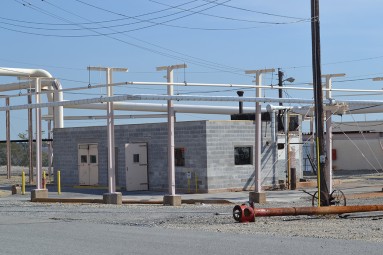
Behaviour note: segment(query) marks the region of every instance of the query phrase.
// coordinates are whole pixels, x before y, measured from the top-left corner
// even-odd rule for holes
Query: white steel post
[[[113,102],[107,102],[107,126],[108,148],[108,189],[109,193],[113,193],[116,192],[115,175],[115,151],[114,128],[114,115]],[[109,97],[113,96],[113,87],[111,86],[110,85],[112,81],[112,77],[111,69],[107,67],[106,72],[106,82],[108,86],[107,89],[107,96]]]
[[[330,194],[332,193],[333,189],[332,170],[333,166],[332,149],[332,114],[331,110],[326,110],[326,146],[327,158],[325,168],[325,172],[326,182],[328,186],[328,190]],[[342,77],[346,75],[343,73],[341,74],[330,74],[322,75],[326,80],[326,99],[331,99],[332,95],[331,91],[332,87],[332,77]]]
[[[175,147],[174,136],[174,121],[175,117],[174,106],[172,99],[167,101],[168,117],[168,188],[170,196],[175,196],[175,161],[174,156],[175,158],[174,151]],[[167,91],[169,96],[173,96],[173,69],[187,68],[186,64],[178,64],[180,65],[163,66],[155,68],[158,71],[167,70],[167,80],[168,86]],[[174,201],[170,201],[170,204],[174,205]]]
[[[174,105],[172,100],[168,100],[167,102],[168,114],[168,138],[169,136],[168,143],[168,172],[169,194],[171,195],[175,195],[175,167],[174,150],[175,146],[174,135]],[[169,67],[167,69],[167,81],[169,84],[167,88],[168,95],[171,96],[173,95],[173,69]]]
[[[255,113],[255,174],[254,181],[255,189],[255,193],[261,193],[262,188],[261,187],[261,124],[262,126],[261,119],[261,103],[256,101],[255,108],[256,106]],[[261,70],[251,70],[245,71],[245,74],[256,74],[256,97],[259,98],[261,97],[262,75],[263,73],[274,72],[276,69],[265,69]],[[260,202],[259,199],[254,199],[258,201],[252,201],[258,203]]]
[[[7,167],[7,179],[10,179],[11,177],[11,166],[12,168],[11,159],[11,154],[10,129],[10,112],[8,109],[6,112],[6,149]],[[5,98],[6,102],[6,106],[8,106],[10,105],[10,101],[9,97],[7,97]]]
[[[113,102],[107,101],[107,133],[108,155],[108,192],[111,194],[116,193],[115,166],[115,150],[114,127],[114,119]],[[115,71],[126,72],[129,70],[126,68],[121,68],[99,67],[88,67],[88,70],[105,71],[106,73],[107,92],[107,96],[109,97],[113,96],[113,87],[109,84],[112,84],[112,72]]]
[[[53,160],[52,153],[52,142],[50,141],[52,137],[52,121],[50,120],[48,120],[48,153],[48,173],[49,181],[51,180],[52,168],[52,158]]]
[[[41,109],[40,107],[36,107],[35,111],[36,119],[36,186],[37,190],[41,190],[42,188],[42,184],[41,180],[42,176],[42,159],[41,155],[42,149],[42,138],[41,133],[42,135],[41,118]],[[35,103],[38,104],[41,102],[41,82],[40,78],[34,78],[35,88]]]

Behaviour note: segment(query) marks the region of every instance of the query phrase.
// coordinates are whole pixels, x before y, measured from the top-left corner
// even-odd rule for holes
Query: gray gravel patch
[[[341,218],[337,216],[321,216],[267,217],[257,218],[254,223],[236,223],[231,215],[234,205],[213,205],[207,204],[185,205],[174,207],[158,205],[120,205],[122,206],[99,204],[54,204],[32,203],[21,197],[12,197],[0,198],[0,214],[19,217],[21,222],[30,217],[41,220],[52,220],[66,222],[80,221],[96,224],[109,224],[125,226],[136,226],[152,228],[160,228],[232,233],[245,234],[259,234],[273,236],[306,237],[332,239],[359,240],[375,242],[383,242],[383,218],[381,213],[365,213],[356,217]],[[267,203],[261,207],[310,206],[303,200],[292,205],[284,203]],[[381,204],[383,199],[374,199],[352,200],[349,204]]]

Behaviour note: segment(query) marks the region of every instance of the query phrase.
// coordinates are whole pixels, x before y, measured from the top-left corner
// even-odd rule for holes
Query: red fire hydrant
[[[233,215],[234,219],[238,222],[254,222],[255,220],[254,207],[253,203],[248,204],[236,205],[233,209]]]

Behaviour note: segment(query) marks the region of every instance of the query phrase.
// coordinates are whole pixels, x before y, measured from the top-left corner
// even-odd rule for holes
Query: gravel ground
[[[20,219],[33,217],[40,219],[51,219],[63,221],[80,221],[98,224],[113,224],[135,226],[144,226],[150,228],[162,228],[220,232],[226,232],[242,234],[261,234],[273,236],[277,235],[293,237],[297,236],[306,237],[336,239],[359,240],[377,242],[383,242],[383,213],[370,213],[358,214],[353,217],[343,218],[336,216],[327,216],[311,217],[307,216],[291,217],[269,217],[257,218],[255,223],[236,223],[232,217],[232,210],[235,205],[211,205],[207,204],[185,205],[178,207],[173,207],[158,205],[123,205],[119,206],[99,204],[54,204],[32,203],[19,195],[0,198],[0,215],[20,216]],[[367,200],[352,200],[350,204],[381,204],[383,199],[369,199]],[[267,203],[264,207],[285,207],[290,205],[284,203]],[[292,206],[308,206],[308,201],[302,200]]]
[[[161,228],[221,232],[227,232],[239,234],[259,234],[272,236],[307,237],[333,239],[360,240],[375,242],[383,242],[383,212],[376,212],[352,214],[347,218],[343,218],[336,215],[326,216],[302,216],[268,217],[257,218],[255,223],[236,223],[231,215],[234,205],[213,205],[207,204],[185,205],[174,207],[158,205],[123,205],[119,206],[99,204],[55,204],[33,203],[29,202],[29,197],[18,195],[11,196],[9,191],[0,189],[0,215],[10,215],[24,218],[52,219],[62,221],[80,221],[98,224],[113,224],[135,226],[144,226],[150,228]],[[307,198],[291,204],[270,202],[264,205],[257,205],[257,207],[289,207],[310,206],[311,202]],[[347,201],[349,205],[383,204],[383,198],[376,198],[372,199],[353,199]],[[20,176],[16,176],[9,179],[2,173],[0,173],[0,186],[7,186],[20,182]]]

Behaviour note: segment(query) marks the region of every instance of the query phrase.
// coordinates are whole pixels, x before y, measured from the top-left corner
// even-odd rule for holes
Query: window
[[[284,143],[278,143],[277,146],[278,150],[283,150],[284,148]]]
[[[234,147],[234,153],[235,165],[251,165],[252,163],[252,147],[250,146],[245,146],[241,147],[237,146],[239,147]]]
[[[97,163],[97,156],[95,155],[90,155],[90,163],[95,164]]]
[[[139,163],[139,154],[133,154],[133,162],[135,163]]]
[[[133,163],[140,163],[140,154],[133,154]]]
[[[185,166],[185,149],[183,148],[175,148],[175,166]]]
[[[81,163],[87,163],[87,155],[81,155],[80,160],[81,158]]]

